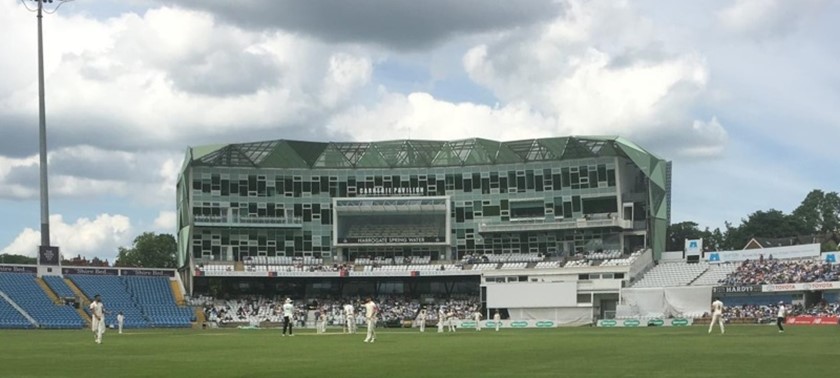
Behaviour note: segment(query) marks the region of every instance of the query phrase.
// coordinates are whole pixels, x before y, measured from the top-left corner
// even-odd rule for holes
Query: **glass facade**
[[[602,250],[629,250],[644,246],[664,245],[664,229],[670,210],[670,164],[619,138],[554,138],[507,142],[474,139],[459,141],[398,141],[367,143],[329,143],[278,141],[190,148],[178,184],[179,257],[182,265],[189,256],[218,260],[238,260],[246,256],[311,256],[339,262],[361,255],[416,256],[429,255],[436,259],[456,259],[467,254],[535,253],[562,255]],[[361,246],[345,246],[332,234],[337,230],[333,200],[343,198],[406,198],[442,197],[448,201],[448,244],[404,243],[396,247],[385,242]],[[413,212],[408,205],[391,209],[396,220],[385,222],[409,230],[418,227],[398,219],[411,219]],[[364,223],[365,215],[376,216],[374,212],[347,217],[349,223]]]

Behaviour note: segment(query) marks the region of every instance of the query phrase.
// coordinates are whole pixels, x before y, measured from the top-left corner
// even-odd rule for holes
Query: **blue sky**
[[[762,209],[793,210],[810,189],[839,190],[837,142],[840,137],[840,72],[836,68],[840,50],[834,40],[840,32],[840,3],[821,0],[723,0],[699,2],[583,0],[459,1],[358,0],[339,3],[280,1],[166,0],[100,1],[76,0],[44,18],[53,238],[66,254],[111,258],[143,231],[175,232],[174,186],[185,146],[265,139],[372,140],[405,138],[450,139],[477,137],[505,140],[568,135],[619,134],[674,162],[673,221],[694,220],[704,226],[717,227]],[[34,15],[15,0],[0,0],[0,181],[0,252],[33,255],[38,242],[39,214],[37,176],[37,87]]]

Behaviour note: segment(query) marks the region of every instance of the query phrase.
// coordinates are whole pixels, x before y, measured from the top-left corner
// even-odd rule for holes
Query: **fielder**
[[[345,331],[348,333],[356,334],[356,321],[354,312],[354,308],[352,304],[348,303],[348,304],[344,305],[344,312],[346,319],[346,326]]]
[[[779,333],[784,333],[784,328],[783,326],[785,319],[787,311],[786,306],[785,308],[784,302],[780,301],[778,310],[777,315],[777,326],[779,330]]]
[[[418,325],[421,333],[425,331],[427,312],[425,308],[422,308],[419,312],[417,318]]]
[[[495,329],[497,333],[499,331],[501,322],[501,318],[500,314],[498,310],[496,310],[493,316],[493,318],[495,325]]]
[[[379,310],[377,305],[371,298],[367,298],[366,302],[364,306],[368,329],[366,338],[365,338],[364,342],[369,343],[373,343],[376,337],[375,332],[375,328],[377,316]]]
[[[326,331],[326,326],[327,320],[326,311],[324,310],[323,309],[318,319],[319,323],[318,333],[325,333]]]
[[[711,309],[713,314],[711,322],[708,331],[709,335],[710,334],[716,322],[718,322],[721,330],[721,334],[725,333],[723,314],[724,305],[722,301],[717,297],[712,303]]]
[[[100,295],[96,294],[94,300],[89,307],[91,312],[92,320],[91,324],[93,333],[95,337],[95,341],[97,344],[101,344],[103,335],[105,331],[106,325],[105,316],[106,312],[102,303]]]
[[[438,324],[437,322],[438,328],[438,333],[443,333],[444,331],[444,324],[446,320],[447,316],[444,307],[440,306],[438,313]]]
[[[475,330],[477,331],[481,331],[480,321],[482,317],[482,314],[477,310],[476,310],[473,315],[475,323]]]
[[[123,333],[123,329],[125,317],[122,311],[119,311],[117,317],[118,333],[121,334]]]

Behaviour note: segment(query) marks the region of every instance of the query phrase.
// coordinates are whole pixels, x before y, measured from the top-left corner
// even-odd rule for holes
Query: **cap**
[[[289,298],[288,298],[284,301],[287,303],[291,303],[293,301]]]

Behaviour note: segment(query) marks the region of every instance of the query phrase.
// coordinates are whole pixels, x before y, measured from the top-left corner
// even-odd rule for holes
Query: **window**
[[[592,302],[591,298],[591,294],[577,294],[577,303],[580,304],[588,304]]]

